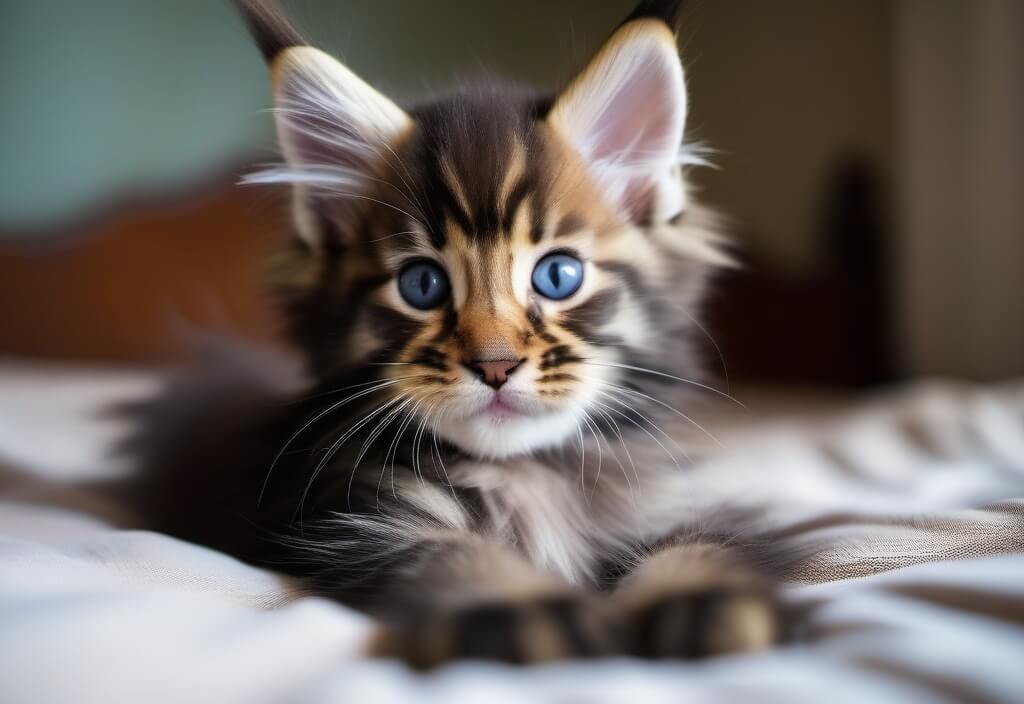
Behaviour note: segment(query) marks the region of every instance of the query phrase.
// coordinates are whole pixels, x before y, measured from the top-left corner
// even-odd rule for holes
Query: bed
[[[395,663],[362,656],[376,626],[359,614],[326,600],[298,596],[288,579],[174,538],[132,528],[132,516],[95,496],[68,488],[66,479],[112,475],[127,470],[106,458],[102,449],[124,429],[99,411],[106,403],[145,395],[158,384],[160,372],[61,367],[11,362],[0,364],[0,574],[0,702],[283,702],[410,701],[437,702],[922,701],[1024,701],[1024,382],[979,386],[940,380],[914,383],[853,400],[841,394],[734,389],[743,406],[709,400],[694,412],[722,446],[685,474],[692,495],[725,502],[755,500],[772,505],[770,518],[778,529],[832,546],[808,561],[786,586],[786,599],[811,614],[799,644],[760,654],[688,663],[635,661],[569,662],[520,669],[474,662],[456,664],[422,676]]]

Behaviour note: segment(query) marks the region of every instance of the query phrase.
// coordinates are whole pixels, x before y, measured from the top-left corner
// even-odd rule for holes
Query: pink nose
[[[496,389],[500,388],[507,380],[509,375],[519,366],[522,360],[491,360],[487,361],[475,360],[466,363],[466,366],[472,371],[486,384]]]

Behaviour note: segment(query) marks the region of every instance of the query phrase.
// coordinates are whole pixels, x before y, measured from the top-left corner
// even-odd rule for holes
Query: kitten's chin
[[[578,431],[580,420],[578,414],[572,410],[537,415],[513,415],[497,418],[491,414],[479,414],[466,418],[441,420],[437,427],[439,435],[469,454],[485,459],[503,459],[561,445]]]

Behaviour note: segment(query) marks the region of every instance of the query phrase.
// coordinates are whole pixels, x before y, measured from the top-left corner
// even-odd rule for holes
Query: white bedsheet
[[[793,601],[818,604],[806,643],[767,654],[692,663],[654,663],[625,660],[513,668],[477,663],[458,664],[428,675],[412,674],[396,663],[367,661],[359,655],[374,626],[359,615],[327,600],[289,597],[288,581],[210,550],[153,533],[112,529],[102,510],[32,481],[0,482],[0,695],[0,702],[435,702],[924,701],[1024,701],[1024,479],[1024,384],[984,389],[932,382],[863,403],[852,410],[820,412],[762,422],[724,420],[710,422],[727,451],[689,477],[694,490],[727,500],[767,499],[776,505],[780,525],[823,520],[813,533],[837,532],[837,551],[787,592]],[[96,448],[116,427],[81,415],[103,398],[141,393],[152,385],[148,374],[96,375],[12,367],[0,372],[0,455],[52,477],[111,471]]]

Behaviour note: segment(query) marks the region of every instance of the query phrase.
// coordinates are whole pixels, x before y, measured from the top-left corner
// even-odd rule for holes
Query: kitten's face
[[[414,128],[402,160],[410,163],[410,198],[400,206],[417,215],[423,201],[421,219],[377,215],[372,239],[378,239],[375,253],[388,280],[367,299],[400,324],[401,332],[388,339],[378,314],[363,315],[356,325],[354,357],[386,361],[385,375],[398,382],[388,390],[395,398],[407,398],[419,414],[428,415],[442,436],[474,454],[501,457],[563,442],[601,402],[602,384],[612,370],[597,363],[618,360],[617,346],[644,346],[649,328],[641,303],[614,269],[624,263],[653,270],[655,260],[645,239],[608,207],[578,158],[542,121],[508,120],[464,95],[459,102],[417,114],[422,128]],[[456,136],[436,128],[461,115],[480,118],[475,109],[505,130],[501,140],[480,145],[481,154],[458,143]],[[426,205],[425,196],[448,204],[444,209]]]
[[[462,94],[405,113],[320,53],[303,53],[275,66],[281,140],[292,166],[269,179],[296,183],[296,223],[303,242],[289,250],[277,280],[293,331],[322,379],[364,377],[373,422],[395,419],[394,430],[418,433],[420,425],[475,456],[500,458],[562,444],[586,428],[613,425],[636,400],[621,385],[627,369],[672,356],[674,372],[686,357],[677,333],[688,329],[706,261],[714,249],[687,225],[687,211],[677,153],[685,108],[681,72],[668,29],[643,21],[639,29],[619,30],[589,67],[552,106],[491,89]]]

